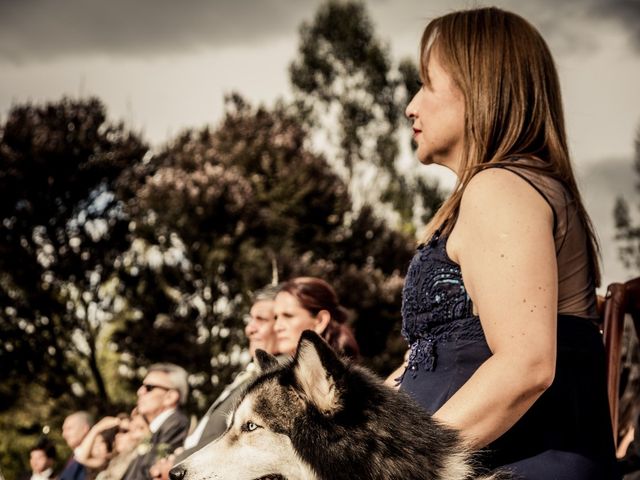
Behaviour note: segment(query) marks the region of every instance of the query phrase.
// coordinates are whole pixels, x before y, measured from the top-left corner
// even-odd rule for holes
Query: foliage
[[[170,360],[185,366],[191,373],[196,399],[202,407],[230,378],[247,355],[237,347],[244,344],[243,317],[237,313],[247,310],[248,293],[270,282],[274,264],[282,278],[313,273],[334,282],[346,305],[359,313],[353,317],[357,335],[374,365],[387,370],[387,364],[372,361],[385,347],[388,334],[398,322],[402,267],[407,266],[413,242],[407,237],[391,230],[366,208],[354,215],[346,187],[323,158],[308,151],[305,146],[306,132],[286,105],[279,105],[272,111],[251,108],[237,94],[227,99],[227,113],[217,130],[186,131],[150,160],[121,178],[122,190],[137,189],[138,194],[127,208],[132,220],[135,243],[117,259],[120,296],[130,312],[114,337],[114,347],[124,354],[131,372],[153,361]]]
[[[376,205],[381,202],[392,207],[400,219],[402,228],[413,234],[417,223],[425,223],[442,201],[443,197],[436,184],[427,180],[413,169],[403,173],[398,164],[400,149],[397,135],[407,131],[406,124],[401,124],[405,106],[417,90],[419,75],[414,63],[404,59],[396,69],[392,67],[387,47],[377,38],[363,3],[355,1],[342,1],[332,0],[321,5],[312,22],[303,24],[300,30],[301,40],[297,57],[290,66],[290,79],[307,119],[326,136],[318,140],[324,147],[333,164],[344,172],[356,199],[361,203]],[[375,188],[371,188],[371,177],[375,183]],[[423,214],[415,216],[421,209]],[[337,135],[337,142],[331,139]]]
[[[85,406],[102,415],[133,402],[132,394],[145,366],[157,361],[173,361],[188,369],[195,396],[190,407],[200,412],[247,359],[242,330],[249,292],[271,281],[274,265],[282,278],[303,274],[323,276],[333,283],[353,315],[352,322],[368,364],[385,374],[398,361],[404,347],[398,336],[399,302],[403,272],[410,259],[414,241],[390,228],[367,207],[354,212],[346,186],[322,157],[307,150],[308,134],[291,108],[280,104],[271,111],[251,107],[238,94],[227,99],[227,113],[218,128],[187,131],[151,156],[142,142],[119,126],[109,126],[101,102],[64,100],[54,105],[16,107],[2,131],[3,186],[13,194],[2,207],[2,346],[0,353],[5,369],[1,392],[4,412],[28,411],[31,419],[19,429],[35,433],[47,422],[58,430],[65,414]],[[32,407],[21,410],[22,400],[36,390]],[[81,125],[66,133],[75,120]]]
[[[634,224],[628,204],[624,198],[618,196],[614,210],[614,217],[616,229],[616,239],[619,243],[619,257],[626,268],[640,271],[640,225]],[[635,147],[635,155],[634,164],[636,172],[640,174],[640,128],[636,134]],[[640,183],[637,188],[640,192]]]
[[[351,315],[350,321],[362,350],[364,363],[384,375],[397,366],[407,346],[400,336],[400,297],[404,274],[414,247],[414,221],[425,222],[442,199],[436,185],[398,169],[400,116],[418,75],[414,63],[405,60],[394,71],[385,48],[377,39],[362,3],[331,1],[321,7],[313,23],[302,26],[300,53],[291,68],[291,79],[298,94],[295,102],[269,108],[251,106],[237,93],[226,98],[226,112],[219,126],[187,130],[151,153],[143,140],[122,125],[108,121],[104,106],[98,99],[70,100],[40,105],[16,105],[0,130],[0,262],[0,427],[6,432],[0,446],[5,475],[25,466],[26,449],[47,427],[60,446],[59,430],[65,414],[84,407],[101,416],[132,407],[135,389],[150,362],[171,361],[188,369],[193,393],[188,409],[200,413],[248,359],[243,331],[250,292],[274,280],[301,275],[321,276],[333,284]],[[331,134],[331,115],[339,112],[337,150],[318,153],[316,135]],[[398,230],[379,217],[379,203],[390,203],[403,221]],[[356,177],[374,167],[374,185],[358,191]]]
[[[9,407],[25,380],[42,385],[54,399],[75,391],[82,397],[84,388],[93,393],[85,398],[106,405],[110,402],[97,362],[97,344],[103,317],[102,300],[98,287],[101,277],[111,270],[114,256],[124,241],[124,225],[113,192],[114,181],[123,169],[141,160],[146,151],[145,143],[121,126],[107,123],[104,106],[96,99],[78,101],[64,100],[42,106],[26,105],[13,108],[1,131],[0,148],[0,188],[4,200],[0,205],[0,304],[2,309],[0,362],[3,366],[0,393],[0,409]]]

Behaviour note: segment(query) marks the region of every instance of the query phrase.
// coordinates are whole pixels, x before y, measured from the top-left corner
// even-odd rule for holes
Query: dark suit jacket
[[[249,364],[245,370],[239,374],[233,382],[225,388],[218,398],[212,404],[205,415],[208,419],[197,445],[176,455],[175,464],[183,460],[220,436],[226,431],[227,423],[227,415],[234,407],[237,401],[249,383],[257,377],[259,373],[255,365]],[[279,362],[285,362],[289,357],[286,355],[277,355]]]
[[[223,392],[209,408],[206,414],[208,419],[201,436],[196,446],[182,451],[180,454],[176,455],[175,464],[183,460],[223,434],[226,429],[227,415],[231,410],[249,382],[256,378],[254,373],[239,383],[234,382],[233,387],[225,390]]]
[[[71,459],[59,476],[59,480],[84,480],[86,471],[85,467],[74,459]]]
[[[122,480],[151,480],[149,469],[162,454],[167,454],[171,453],[178,447],[182,445],[189,429],[189,420],[187,416],[180,411],[177,410],[164,421],[160,427],[151,437],[148,452],[135,458],[127,469]]]

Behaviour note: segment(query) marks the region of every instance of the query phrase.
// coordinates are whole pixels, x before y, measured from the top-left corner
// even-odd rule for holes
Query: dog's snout
[[[181,480],[185,477],[187,470],[183,467],[179,465],[170,470],[169,475],[170,480]]]

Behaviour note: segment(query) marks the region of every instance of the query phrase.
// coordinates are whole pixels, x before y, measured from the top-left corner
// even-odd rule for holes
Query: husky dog
[[[384,386],[380,380],[363,368],[342,361],[317,334],[307,330],[301,337],[294,359],[282,367],[273,356],[261,351],[256,354],[262,373],[248,388],[230,417],[228,428],[222,436],[173,468],[170,473],[171,480],[311,480],[368,479],[493,480],[509,478],[501,474],[479,476],[474,469],[469,451],[465,448],[456,432],[441,425],[425,412],[407,395]]]

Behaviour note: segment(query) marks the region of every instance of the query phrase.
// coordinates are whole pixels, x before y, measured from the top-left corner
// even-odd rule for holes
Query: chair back
[[[600,306],[601,310],[601,324],[606,355],[607,379],[607,388],[614,439],[617,447],[619,409],[622,339],[626,314],[630,314],[633,320],[636,334],[640,339],[640,278],[636,278],[624,283],[614,283],[609,285],[604,299]]]

